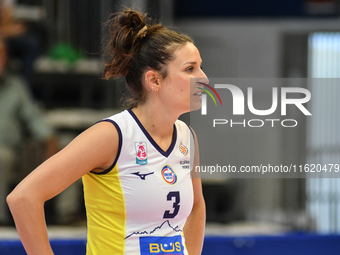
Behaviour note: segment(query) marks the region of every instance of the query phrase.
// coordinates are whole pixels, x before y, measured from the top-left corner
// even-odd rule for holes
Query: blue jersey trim
[[[99,175],[106,174],[110,172],[115,166],[117,162],[121,152],[122,146],[122,133],[120,128],[116,122],[112,120],[108,119],[106,119],[98,122],[96,123],[105,122],[109,122],[113,124],[116,128],[119,136],[119,145],[117,155],[112,165],[107,169],[103,171],[98,173],[92,172],[93,173]]]
[[[177,140],[177,130],[175,125],[174,123],[173,130],[173,134],[172,141],[167,151],[165,151],[161,148],[159,146],[150,135],[146,129],[144,127],[137,117],[130,108],[128,111],[134,119],[144,134],[148,139],[153,146],[154,146],[156,150],[164,156],[167,157],[170,155],[174,148]]]
[[[188,127],[193,137],[193,138],[195,144],[195,138],[193,130],[187,123],[185,123]]]

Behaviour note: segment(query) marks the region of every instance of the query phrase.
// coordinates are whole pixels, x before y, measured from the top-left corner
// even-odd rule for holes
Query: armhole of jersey
[[[121,130],[117,123],[114,121],[109,119],[105,119],[100,121],[99,121],[95,124],[102,122],[109,122],[113,124],[116,128],[118,133],[119,139],[118,149],[116,157],[112,165],[107,169],[101,172],[97,173],[91,172],[98,175],[106,174],[110,172],[115,166],[116,165],[121,152],[122,146],[122,135]]]
[[[187,123],[185,123],[188,127],[193,137],[193,140],[195,144],[195,138],[193,130]]]

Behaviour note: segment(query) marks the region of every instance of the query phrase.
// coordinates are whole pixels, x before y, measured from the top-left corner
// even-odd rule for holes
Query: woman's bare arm
[[[189,255],[197,255],[201,254],[202,250],[204,237],[206,217],[205,203],[202,192],[202,188],[201,179],[198,174],[194,172],[196,168],[195,166],[199,166],[199,150],[197,138],[194,132],[195,144],[195,155],[194,162],[192,170],[192,182],[193,186],[194,196],[193,208],[186,222],[184,229],[184,233],[186,245]]]
[[[114,126],[108,122],[102,122],[93,126],[78,136],[65,148],[46,161],[25,178],[12,192],[7,198],[7,202],[9,206],[14,219],[19,234],[26,251],[30,255],[44,255],[53,254],[48,239],[44,214],[44,203],[61,192],[78,179],[90,171],[100,172],[108,168],[113,162],[117,154],[118,146],[118,133]]]

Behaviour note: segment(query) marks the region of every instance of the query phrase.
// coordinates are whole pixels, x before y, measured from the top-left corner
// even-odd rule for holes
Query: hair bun
[[[136,11],[129,9],[126,10],[121,13],[122,14],[117,16],[118,22],[121,28],[127,30],[128,33],[131,33],[131,35],[136,37],[138,34],[138,32],[146,26],[146,15],[144,15]]]
[[[131,61],[136,53],[139,49],[138,38],[143,38],[142,33],[138,33],[145,28],[146,24],[146,15],[138,12],[131,9],[127,9],[123,11],[115,14],[114,18],[113,18],[108,22],[110,34],[110,39],[108,51],[111,56],[111,61],[115,61],[115,68],[110,70],[107,74],[107,78],[110,76],[118,76],[122,75],[124,76],[128,73]],[[106,67],[112,63],[109,62]],[[104,70],[108,71],[107,68]]]

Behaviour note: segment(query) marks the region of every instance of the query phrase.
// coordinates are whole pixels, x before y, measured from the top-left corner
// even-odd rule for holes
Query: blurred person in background
[[[21,68],[21,72],[27,83],[30,83],[31,81],[33,70],[33,63],[36,58],[39,54],[40,44],[38,37],[29,31],[28,26],[24,22],[16,20],[13,14],[15,5],[15,0],[0,0],[0,35],[6,40],[8,49],[8,54],[12,57],[17,57],[21,59],[22,63]]]
[[[8,57],[7,48],[4,39],[0,38],[0,177],[0,224],[4,225],[9,223],[7,216],[7,206],[5,202],[9,187],[13,165],[16,159],[18,147],[24,142],[24,131],[27,130],[34,137],[46,143],[45,160],[58,151],[58,146],[52,129],[44,120],[42,113],[37,105],[33,100],[24,80],[17,76],[9,73],[6,68]]]

